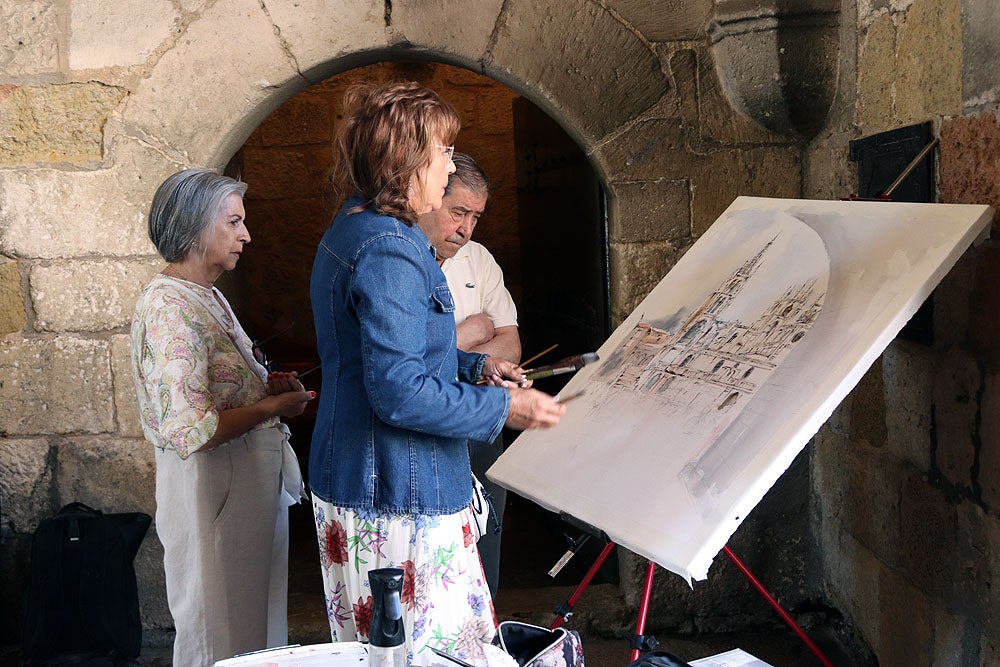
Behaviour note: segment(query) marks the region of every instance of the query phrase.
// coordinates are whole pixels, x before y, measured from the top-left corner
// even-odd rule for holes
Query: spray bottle
[[[369,667],[406,667],[405,632],[402,617],[402,609],[400,597],[404,572],[398,568],[382,568],[369,571],[368,575],[373,599],[372,616],[369,635]]]

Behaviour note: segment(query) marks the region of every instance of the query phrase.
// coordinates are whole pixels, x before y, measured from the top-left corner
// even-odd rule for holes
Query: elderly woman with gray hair
[[[173,665],[208,665],[235,654],[287,644],[287,507],[302,498],[303,486],[295,457],[288,443],[288,430],[278,418],[300,415],[314,393],[305,391],[293,373],[269,373],[254,357],[252,345],[222,293],[213,286],[218,277],[235,267],[250,237],[244,222],[244,184],[204,169],[189,169],[170,176],[156,191],[149,215],[149,236],[167,265],[143,290],[136,305],[131,332],[131,360],[143,433],[156,449],[156,531],[163,545],[168,603],[176,628]]]

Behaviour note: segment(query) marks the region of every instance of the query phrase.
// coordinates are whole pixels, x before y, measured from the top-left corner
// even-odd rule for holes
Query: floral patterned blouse
[[[220,291],[159,274],[143,290],[136,304],[131,331],[131,360],[142,428],[146,438],[159,449],[173,449],[183,460],[204,445],[216,433],[219,411],[254,404],[266,396],[266,370],[255,362],[252,370],[245,359],[253,359],[251,343]],[[273,426],[279,421],[276,416],[259,424],[254,429]],[[244,349],[242,355],[236,346],[236,342]]]

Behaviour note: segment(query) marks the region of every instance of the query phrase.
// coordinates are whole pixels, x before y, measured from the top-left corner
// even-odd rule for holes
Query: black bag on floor
[[[80,503],[72,503],[62,508],[56,515],[41,522],[33,535],[31,551],[30,576],[22,623],[22,664],[26,667],[57,665],[95,665],[121,663],[139,656],[142,634],[137,587],[133,561],[151,522],[151,516],[143,513],[106,514]]]

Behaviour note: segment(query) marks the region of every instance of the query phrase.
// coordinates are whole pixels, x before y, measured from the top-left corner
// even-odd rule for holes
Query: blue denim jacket
[[[309,463],[309,487],[320,498],[335,505],[394,514],[450,514],[465,508],[472,498],[467,443],[468,439],[490,442],[499,434],[510,408],[510,394],[503,388],[470,385],[480,375],[486,356],[457,351],[453,300],[427,236],[415,225],[411,226],[368,209],[348,215],[346,210],[364,203],[357,195],[348,200],[322,238],[313,267],[310,292],[322,367],[322,383]]]

